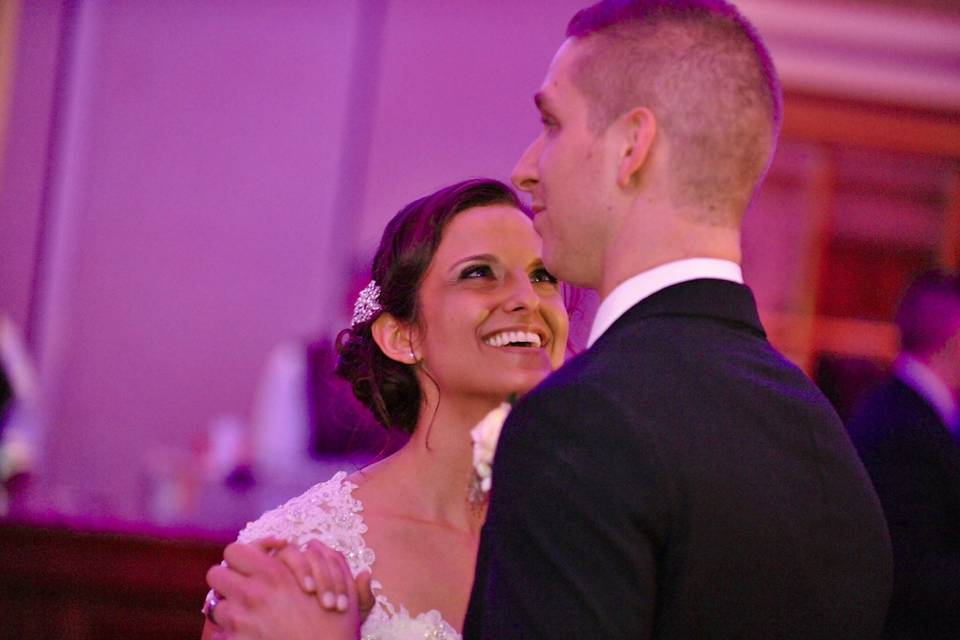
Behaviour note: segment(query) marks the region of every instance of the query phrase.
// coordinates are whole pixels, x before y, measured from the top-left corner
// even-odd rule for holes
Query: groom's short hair
[[[782,117],[782,97],[779,83],[770,55],[754,28],[725,0],[604,0],[577,13],[567,26],[567,36],[586,42],[586,48],[573,69],[573,81],[588,103],[590,125],[597,133],[604,130],[619,116],[636,107],[648,107],[655,115],[659,128],[671,142],[670,171],[675,181],[674,200],[679,205],[693,205],[702,209],[744,211],[767,170],[774,151]],[[740,219],[715,221],[739,224]]]

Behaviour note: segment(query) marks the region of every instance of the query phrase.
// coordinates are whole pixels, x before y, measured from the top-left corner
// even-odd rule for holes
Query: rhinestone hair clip
[[[351,328],[368,321],[383,309],[379,302],[379,297],[381,290],[375,280],[371,280],[359,294],[354,306],[353,314],[351,322]]]

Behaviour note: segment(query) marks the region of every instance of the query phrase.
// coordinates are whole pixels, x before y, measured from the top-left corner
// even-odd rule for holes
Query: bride
[[[556,279],[542,266],[541,242],[514,191],[498,181],[479,179],[457,183],[407,205],[387,224],[371,270],[373,279],[357,300],[352,326],[340,334],[337,373],[352,383],[354,393],[386,427],[411,433],[408,444],[391,456],[350,476],[342,471],[248,525],[225,551],[225,563],[211,568],[204,638],[351,638],[405,640],[414,638],[459,639],[471,587],[487,496],[475,481],[470,430],[510,395],[530,390],[563,362],[569,322]]]

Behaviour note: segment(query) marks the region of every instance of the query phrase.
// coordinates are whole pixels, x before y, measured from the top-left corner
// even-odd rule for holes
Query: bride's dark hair
[[[528,210],[511,188],[500,181],[489,179],[471,179],[451,185],[408,204],[393,217],[384,230],[379,247],[374,257],[371,276],[380,288],[379,303],[383,309],[368,320],[340,332],[337,338],[338,361],[335,373],[350,382],[356,398],[371,410],[378,421],[386,427],[412,433],[417,423],[422,400],[422,393],[412,366],[385,356],[371,336],[371,326],[380,313],[387,312],[401,322],[416,322],[420,320],[419,290],[425,274],[441,240],[444,229],[454,216],[471,208],[501,204],[515,207],[529,214]]]

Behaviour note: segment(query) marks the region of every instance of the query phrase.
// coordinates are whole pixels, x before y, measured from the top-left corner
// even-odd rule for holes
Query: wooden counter
[[[0,638],[14,640],[54,639],[61,640],[129,639],[148,640],[199,638],[203,620],[200,611],[206,591],[204,576],[209,566],[220,561],[224,542],[213,540],[188,540],[133,533],[109,533],[82,531],[65,526],[41,526],[0,522]]]

